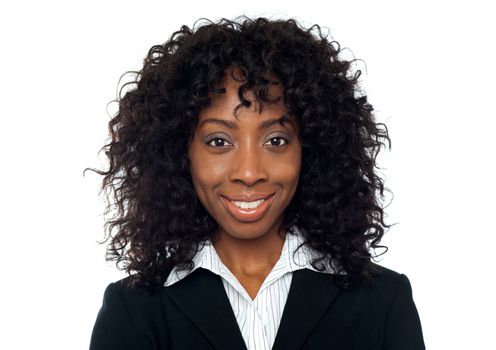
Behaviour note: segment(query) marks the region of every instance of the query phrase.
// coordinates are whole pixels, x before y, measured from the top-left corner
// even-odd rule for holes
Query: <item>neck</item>
[[[213,244],[221,260],[232,273],[236,275],[241,275],[249,277],[266,276],[272,269],[280,257],[285,238],[285,232],[280,235],[281,229],[276,227],[276,229],[254,239],[240,239],[224,233],[219,232],[216,240]]]

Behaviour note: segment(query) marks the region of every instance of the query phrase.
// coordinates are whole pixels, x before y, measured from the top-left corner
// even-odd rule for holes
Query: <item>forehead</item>
[[[284,127],[289,126],[296,130],[298,129],[296,121],[286,114],[285,114],[280,117],[264,119],[258,122],[258,129],[262,131],[268,129],[274,125],[280,125]],[[220,126],[229,129],[237,131],[240,129],[237,123],[223,118],[218,118],[206,117],[199,122],[199,128],[207,125],[211,125]]]
[[[231,68],[227,68],[223,78],[216,87],[225,88],[225,92],[221,94],[213,93],[208,94],[211,99],[210,105],[203,108],[199,116],[200,120],[214,116],[217,118],[221,117],[235,120],[234,114],[234,110],[241,102],[239,95],[239,89],[244,82],[243,77],[240,70],[233,71]],[[269,117],[280,117],[287,113],[287,109],[284,104],[283,95],[283,86],[273,77],[274,84],[270,85],[267,90],[267,97],[271,100],[277,100],[274,102],[263,102],[263,109],[261,113],[263,115],[258,119],[263,119]],[[259,112],[260,106],[252,90],[245,90],[242,97],[251,102],[249,106],[240,106],[236,115],[243,114],[243,111]],[[234,79],[231,75],[234,74]]]

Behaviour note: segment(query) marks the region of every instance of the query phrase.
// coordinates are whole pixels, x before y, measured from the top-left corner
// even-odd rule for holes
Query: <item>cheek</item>
[[[205,173],[205,169],[203,169],[201,165],[199,166],[193,162],[191,164],[191,175],[194,188],[197,196],[199,200],[203,206],[208,208],[208,195],[210,190],[213,186],[212,179]]]
[[[191,171],[192,177],[196,179],[199,183],[207,185],[213,185],[217,183],[222,180],[228,170],[226,168],[226,164],[212,157],[205,156],[199,157],[199,159],[191,162]]]
[[[290,200],[292,199],[297,189],[299,181],[300,175],[301,166],[300,165],[300,161],[295,161],[292,165],[287,167],[285,182],[286,180],[286,186],[288,190],[288,196]]]
[[[204,201],[210,191],[216,187],[221,182],[225,172],[222,166],[221,162],[217,161],[209,156],[192,148],[190,152],[190,169],[191,175],[195,189],[199,197]]]
[[[199,154],[199,150],[196,139],[195,139],[188,150],[188,153],[190,165],[190,172],[194,188],[199,198],[202,199],[204,197],[202,189],[205,186],[204,181],[204,176],[201,170],[202,170],[201,154]]]
[[[284,161],[285,162],[276,163],[278,166],[274,168],[278,175],[279,181],[287,184],[288,186],[292,184],[296,186],[297,182],[299,181],[299,177],[301,169],[301,152],[295,152]]]
[[[288,186],[292,187],[296,187],[299,180],[300,171],[300,167],[295,165],[295,164],[289,165],[291,166],[286,167],[285,172],[284,170],[282,181],[284,181]]]
[[[205,209],[215,218],[215,208],[218,206],[215,204],[217,200],[215,191],[216,189],[222,181],[222,175],[215,166],[211,166],[206,157],[200,157],[201,162],[191,161],[191,174],[194,188],[199,201]]]

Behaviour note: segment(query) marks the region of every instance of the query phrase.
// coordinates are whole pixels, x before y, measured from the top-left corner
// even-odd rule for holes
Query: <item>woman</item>
[[[383,181],[375,172],[375,158],[385,141],[390,142],[386,127],[374,121],[373,108],[358,88],[359,71],[352,73],[351,62],[340,58],[340,46],[323,36],[318,25],[305,30],[294,20],[251,19],[244,17],[231,21],[226,19],[191,29],[184,25],[164,44],[151,47],[133,87],[119,101],[119,111],[109,124],[112,141],[104,147],[111,163],[108,171],[95,170],[104,177],[102,187],[112,190],[119,214],[110,221],[108,256],[130,275],[107,286],[93,330],[90,349],[377,349],[424,349],[421,326],[407,276],[373,264],[371,251],[378,247],[386,226],[378,196],[383,197]]]

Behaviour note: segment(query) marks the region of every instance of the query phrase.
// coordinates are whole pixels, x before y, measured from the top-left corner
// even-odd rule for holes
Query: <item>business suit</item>
[[[305,269],[295,271],[273,349],[278,350],[305,349],[345,349],[354,350],[361,349],[416,350],[425,349],[420,320],[412,296],[410,283],[406,276],[382,267],[382,272],[371,286],[364,285],[348,290],[341,290],[332,283],[329,275]],[[103,303],[96,320],[91,339],[90,350],[128,350],[175,349],[179,350],[198,349],[216,349],[229,350],[246,349],[245,345],[220,277],[208,270],[199,268],[181,281],[150,296],[125,287],[122,280],[110,284],[105,291]]]

